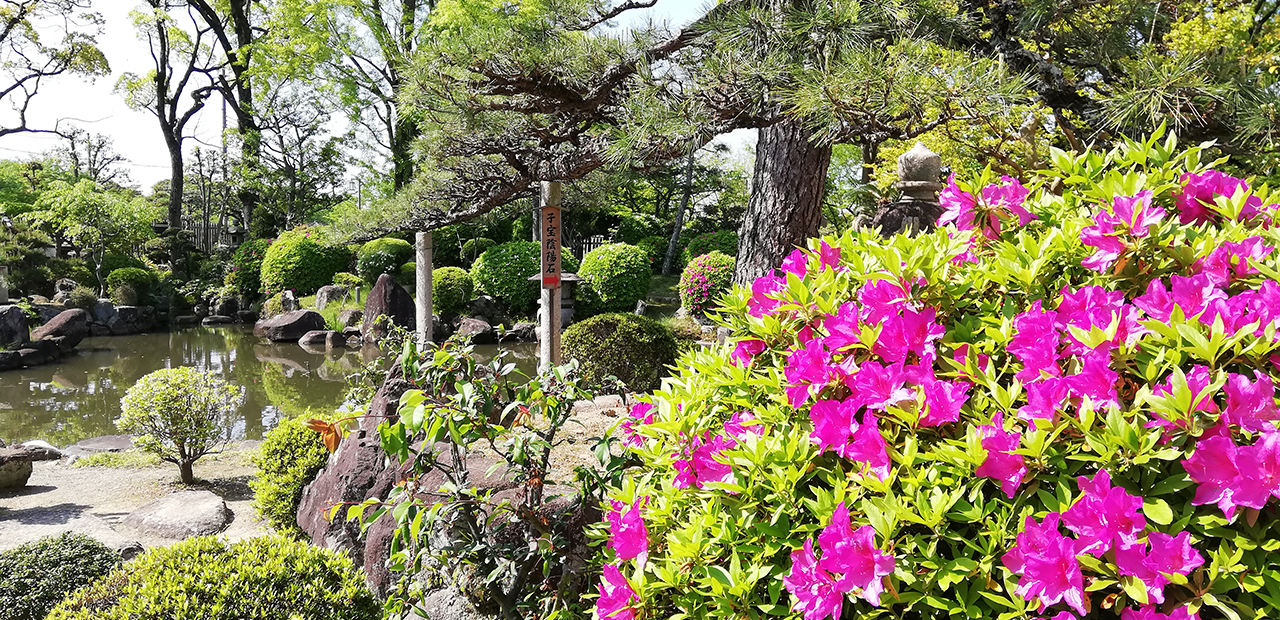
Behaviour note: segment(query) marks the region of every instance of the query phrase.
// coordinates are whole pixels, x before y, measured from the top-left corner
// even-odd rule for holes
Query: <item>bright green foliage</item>
[[[138,299],[147,299],[158,282],[157,278],[154,273],[143,269],[129,267],[112,271],[107,277],[107,287],[113,296],[120,286],[130,286]]]
[[[482,237],[468,239],[463,243],[460,250],[463,261],[473,263],[476,258],[486,250],[497,244],[493,239]]]
[[[734,258],[738,251],[738,237],[736,232],[728,230],[722,230],[699,235],[691,239],[682,254],[686,264],[693,259],[713,251],[717,251]]]
[[[682,306],[694,315],[705,316],[707,310],[713,306],[719,298],[730,290],[736,259],[717,251],[713,251],[699,256],[687,265],[682,274],[679,285],[679,289]]]
[[[455,316],[464,309],[473,296],[474,284],[469,273],[459,267],[443,267],[434,270],[432,276],[432,301],[434,310],[442,316]]]
[[[97,282],[96,278],[83,259],[79,258],[55,259],[49,260],[49,268],[54,281],[65,278],[73,280],[84,286],[96,286]]]
[[[270,239],[254,239],[242,243],[233,254],[231,272],[233,283],[238,293],[243,296],[249,298],[257,296],[262,289],[261,276],[262,264],[272,243]]]
[[[108,547],[86,535],[68,532],[57,536],[49,536],[0,553],[0,620],[41,620],[67,595],[107,574],[120,563],[120,557]]]
[[[402,239],[391,237],[385,237],[370,241],[361,246],[357,253],[357,259],[373,253],[382,252],[390,254],[394,260],[398,260],[397,266],[411,260],[414,255],[414,249],[411,243]]]
[[[43,232],[20,221],[14,221],[12,226],[0,226],[0,264],[7,266],[9,270],[6,280],[11,296],[18,296],[47,293],[53,289],[54,276],[51,267],[55,260],[45,254],[44,248],[52,246],[52,240]],[[4,169],[0,166],[0,176]],[[0,181],[0,189],[4,185]]]
[[[264,319],[273,317],[284,313],[282,294],[277,293],[268,298],[263,305],[261,314]]]
[[[357,272],[367,283],[373,283],[384,273],[399,277],[401,267],[408,261],[413,258],[414,250],[411,244],[401,239],[393,238],[381,238],[369,242],[362,246],[357,255]]]
[[[109,274],[118,269],[129,267],[146,270],[146,264],[140,260],[130,255],[111,253],[106,253],[101,260],[102,266],[102,273]],[[93,263],[89,267],[94,268]]]
[[[346,287],[351,290],[364,284],[363,279],[353,273],[345,272],[340,272],[335,274],[331,284]]]
[[[648,258],[651,269],[655,271],[661,269],[668,247],[670,241],[670,237],[658,236],[649,236],[639,241],[636,246],[644,250]]]
[[[471,275],[477,290],[503,300],[511,311],[525,313],[532,311],[539,295],[537,284],[528,279],[540,272],[539,244],[531,241],[514,241],[494,246],[483,253],[471,267]]]
[[[317,230],[306,227],[300,227],[281,234],[269,247],[262,262],[261,271],[262,291],[272,294],[292,288],[299,296],[309,295],[330,282],[335,274],[348,268],[351,258],[348,250],[344,247],[328,245]]]
[[[1154,546],[1157,532],[1173,536],[1184,532],[1203,565],[1165,576],[1163,613],[1185,606],[1205,618],[1260,618],[1280,604],[1280,525],[1270,482],[1260,484],[1262,510],[1242,508],[1226,517],[1205,477],[1221,476],[1228,491],[1258,470],[1275,468],[1273,422],[1253,419],[1236,391],[1259,381],[1258,407],[1274,420],[1279,341],[1274,319],[1256,320],[1275,305],[1237,305],[1280,281],[1280,251],[1223,262],[1220,284],[1175,294],[1168,319],[1158,318],[1148,285],[1195,277],[1201,287],[1228,244],[1250,240],[1275,248],[1280,238],[1273,227],[1235,220],[1249,200],[1261,208],[1278,198],[1265,187],[1209,199],[1207,223],[1181,224],[1176,197],[1188,185],[1183,173],[1204,171],[1200,150],[1153,139],[1104,152],[1052,153],[1053,167],[1022,180],[1031,188],[1024,207],[1039,218],[1023,224],[1006,212],[997,231],[959,230],[949,225],[924,235],[884,239],[865,229],[808,243],[805,265],[732,292],[725,304],[724,324],[733,331],[729,345],[684,355],[672,379],[653,395],[654,422],[633,427],[643,437],[629,454],[644,461],[609,497],[625,504],[640,500],[649,542],[647,561],[619,563],[639,597],[637,617],[801,617],[781,579],[793,574],[792,554],[809,541],[824,558],[830,546],[817,540],[840,503],[848,508],[853,528],[873,527],[873,545],[894,558],[878,607],[854,595],[843,596],[844,618],[1054,618],[1066,606],[1041,607],[1015,591],[1032,574],[1018,575],[1005,555],[1016,546],[1030,559],[1049,552],[1017,539],[1027,521],[1077,509],[1090,514],[1082,481],[1108,471],[1116,492],[1141,497],[1134,543]],[[1157,576],[1136,577],[1110,553],[1073,555],[1062,547],[1091,617],[1112,618],[1147,605]],[[1140,236],[1118,227],[1119,257],[1099,271],[1082,266],[1096,251],[1081,238],[1117,200],[1145,191],[1166,214]],[[859,416],[835,430],[860,434],[847,459],[817,443],[815,420],[831,421],[814,400],[848,402]],[[1204,460],[1212,439],[1240,449],[1239,473],[1225,457],[1193,479],[1194,457]],[[950,415],[927,395],[931,381],[964,388],[968,399]],[[1028,390],[1045,386],[1057,373],[1070,388],[1038,417]],[[1048,348],[1053,372],[1017,376],[1032,367],[1017,347]],[[898,318],[923,317],[916,351],[906,351]],[[996,459],[1022,461],[1026,475],[978,472]],[[880,364],[908,373],[877,387],[863,382]],[[1222,301],[1213,320],[1196,300],[1210,291]],[[953,189],[977,194],[994,179],[986,175]],[[987,440],[997,431],[1017,438],[1011,449]],[[729,430],[725,422],[744,411],[746,432]],[[1206,385],[1193,389],[1187,375],[1202,367]],[[725,470],[691,483],[701,466]],[[884,473],[870,470],[868,459],[883,454]],[[1036,326],[1037,304],[1056,315]],[[1080,529],[1054,528],[1073,545]],[[690,455],[732,433],[731,443]],[[1078,355],[1101,361],[1104,370],[1087,368]],[[1118,503],[1099,511],[1117,520]],[[978,203],[980,223],[994,207]],[[886,361],[896,350],[908,366]],[[1244,462],[1247,449],[1261,462]]]
[[[613,375],[633,391],[642,392],[657,388],[660,379],[667,374],[667,367],[675,362],[678,345],[670,328],[656,321],[630,313],[615,313],[598,315],[573,324],[563,332],[562,342],[565,359],[577,360],[585,377],[592,382],[599,382]]]
[[[652,273],[647,252],[639,247],[620,243],[615,243],[602,246],[588,253],[577,272],[583,279],[579,286],[577,296],[579,309],[585,317],[601,313],[630,311],[634,309],[638,300],[646,298]]]
[[[95,291],[87,287],[79,286],[72,290],[68,298],[68,302],[71,307],[91,311],[99,298]]]
[[[178,465],[185,484],[193,483],[192,464],[213,449],[220,441],[219,431],[227,427],[225,422],[234,416],[244,401],[244,389],[227,383],[215,375],[202,373],[188,366],[157,370],[145,376],[130,388],[121,402],[122,415],[115,423],[122,432],[136,435],[135,443],[139,448],[158,455],[161,459]]]
[[[411,261],[401,266],[394,275],[394,279],[403,286],[407,287],[416,285],[416,271],[417,265],[416,261]]]
[[[637,244],[646,237],[659,236],[670,233],[669,226],[664,226],[662,221],[654,215],[640,213],[621,215],[617,228],[613,232],[612,239],[616,242],[631,244]]]
[[[329,454],[318,433],[304,426],[302,417],[286,419],[264,436],[262,445],[252,460],[260,471],[250,484],[254,491],[254,507],[259,517],[267,521],[276,532],[297,539],[304,534],[297,523],[297,513],[304,487],[312,481],[326,462]],[[307,417],[316,417],[332,421],[331,417],[315,416],[308,412]]]
[[[168,620],[376,620],[381,618],[380,607],[365,587],[363,576],[346,557],[332,551],[278,537],[264,537],[245,540],[229,545],[213,537],[193,537],[168,547],[157,547],[66,599],[48,616],[49,620],[131,620],[139,618],[164,618]]]

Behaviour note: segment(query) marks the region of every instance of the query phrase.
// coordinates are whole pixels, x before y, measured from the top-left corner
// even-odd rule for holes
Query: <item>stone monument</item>
[[[903,193],[902,198],[879,209],[871,221],[871,226],[880,228],[882,236],[887,238],[902,232],[909,234],[931,230],[942,212],[937,198],[942,186],[940,182],[941,157],[917,141],[914,147],[898,158],[898,181],[893,185]]]

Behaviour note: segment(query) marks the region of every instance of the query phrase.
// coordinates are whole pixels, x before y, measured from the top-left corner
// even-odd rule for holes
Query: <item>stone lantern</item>
[[[244,243],[246,234],[244,229],[235,224],[231,224],[227,229],[226,234],[227,244],[232,247],[237,247],[243,243]]]
[[[575,312],[575,294],[576,284],[584,280],[575,274],[571,273],[563,273],[561,276],[561,328],[562,330],[572,323]],[[541,283],[541,275],[540,273],[529,278],[530,282]]]
[[[880,227],[882,236],[890,237],[899,233],[925,232],[932,229],[942,212],[938,202],[938,193],[943,186],[940,182],[941,168],[941,157],[917,141],[914,147],[898,158],[898,181],[893,185],[903,193],[902,198],[881,208],[872,218],[871,227]]]

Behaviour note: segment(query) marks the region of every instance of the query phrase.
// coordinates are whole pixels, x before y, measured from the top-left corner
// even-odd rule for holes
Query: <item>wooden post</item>
[[[433,339],[432,284],[432,232],[417,232],[416,237],[416,315],[417,333],[419,346],[425,346]]]
[[[539,335],[540,350],[539,363],[539,374],[544,374],[561,363],[561,233],[561,186],[559,181],[543,181],[541,189],[541,205],[539,223],[541,235],[541,305]]]

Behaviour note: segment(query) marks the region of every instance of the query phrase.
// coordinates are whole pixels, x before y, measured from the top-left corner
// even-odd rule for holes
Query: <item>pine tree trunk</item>
[[[821,221],[826,176],[831,158],[831,146],[817,146],[811,140],[813,134],[797,120],[786,119],[776,124],[760,130],[757,147],[752,190],[739,232],[739,249],[734,277],[735,284],[749,286],[757,278],[778,267],[787,254],[818,232]]]
[[[692,177],[696,148],[691,148],[688,156],[684,178],[684,194],[675,216],[672,235],[665,254],[662,272],[663,276],[670,276],[674,264],[675,254],[678,246],[679,236],[682,231],[685,216],[692,193]]]

